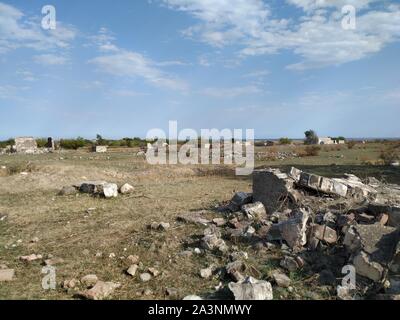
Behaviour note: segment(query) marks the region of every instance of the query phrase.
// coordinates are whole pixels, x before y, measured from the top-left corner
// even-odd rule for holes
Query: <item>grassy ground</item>
[[[0,283],[0,299],[72,299],[73,295],[64,291],[58,286],[56,290],[44,291],[41,286],[42,275],[40,262],[25,264],[18,260],[19,256],[34,253],[62,258],[64,262],[57,265],[57,282],[94,273],[102,280],[118,282],[122,285],[113,295],[113,299],[166,299],[165,288],[178,288],[180,297],[190,294],[206,294],[214,291],[220,280],[216,278],[205,280],[198,276],[199,270],[213,263],[222,267],[220,258],[211,254],[186,257],[178,254],[188,248],[196,246],[203,227],[181,224],[176,221],[177,214],[205,209],[209,217],[219,216],[212,208],[221,201],[230,199],[235,191],[251,191],[251,177],[235,178],[232,167],[218,166],[149,166],[144,159],[134,156],[133,150],[116,150],[106,154],[97,155],[82,151],[66,152],[61,154],[0,156],[0,166],[5,166],[0,171],[0,214],[6,214],[8,218],[0,222],[0,263],[16,270],[16,279],[8,283]],[[345,172],[358,174],[362,177],[373,175],[391,182],[400,183],[399,169],[392,167],[365,165],[366,161],[377,161],[381,151],[388,146],[380,144],[357,145],[352,151],[346,148],[322,150],[319,157],[291,158],[280,161],[257,161],[256,166],[277,166],[285,168],[295,164],[312,172],[335,176]],[[135,193],[109,200],[84,195],[56,196],[62,186],[73,184],[83,180],[104,180],[120,184],[128,182],[136,188]],[[295,284],[293,293],[276,289],[276,298],[329,298],[330,294],[322,288],[316,289],[308,275],[292,274]],[[269,273],[278,265],[279,253],[256,252],[248,244],[237,244],[250,254],[249,262],[258,278],[269,279]],[[142,271],[152,266],[161,271],[161,275],[146,283],[128,276],[123,272],[130,266],[126,258],[130,255],[139,255]],[[166,232],[149,231],[146,226],[152,222],[170,222],[172,227]],[[152,289],[152,294],[144,297],[141,292],[145,289]],[[263,152],[269,149],[260,147],[256,150]],[[35,237],[39,238],[39,242],[30,242]],[[114,258],[109,257],[111,253],[115,254]],[[101,253],[101,258],[95,255]]]

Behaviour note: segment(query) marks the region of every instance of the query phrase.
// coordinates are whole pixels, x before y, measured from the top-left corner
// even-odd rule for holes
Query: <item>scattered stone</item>
[[[152,276],[157,277],[160,273],[158,270],[152,267],[148,268],[148,271]]]
[[[216,218],[211,221],[216,225],[216,226],[221,227],[225,225],[226,225],[226,220],[223,218]]]
[[[280,287],[287,288],[289,287],[291,283],[291,279],[283,273],[279,271],[274,271],[272,274],[272,276],[276,284]]]
[[[254,203],[246,204],[242,206],[242,211],[246,216],[248,219],[253,220],[260,220],[266,218],[266,210],[264,206],[261,202],[256,202]]]
[[[298,259],[288,256],[286,256],[281,260],[280,265],[280,266],[289,271],[292,272],[299,270],[302,266],[301,263],[299,263]]]
[[[90,274],[81,278],[81,283],[87,287],[93,287],[98,281],[98,277],[94,274]]]
[[[329,244],[333,244],[337,242],[338,239],[336,231],[329,227],[325,225],[313,225],[311,228],[311,234],[317,239],[325,242]]]
[[[225,241],[220,238],[215,234],[210,234],[204,236],[201,241],[201,245],[204,249],[212,251],[212,250],[217,249],[221,252],[224,253],[228,251],[228,248],[225,242]]]
[[[14,278],[15,273],[14,269],[0,269],[0,282],[5,282],[12,281]]]
[[[134,192],[135,188],[129,184],[127,183],[126,183],[120,187],[120,193],[123,194],[129,194]]]
[[[170,228],[170,224],[165,222],[161,222],[158,227],[158,229],[162,231],[166,231]]]
[[[78,193],[78,190],[73,186],[65,186],[59,191],[58,195],[63,196],[65,196],[74,195]]]
[[[94,287],[81,293],[80,295],[87,299],[94,300],[102,300],[110,296],[115,290],[116,289],[120,287],[120,283],[108,282],[98,281],[94,286]]]
[[[111,198],[119,196],[118,195],[118,188],[117,184],[113,183],[109,183],[104,181],[95,181],[91,182],[84,182],[80,184],[79,189],[82,193],[97,194],[101,195],[107,198]]]
[[[247,260],[248,258],[248,253],[243,251],[235,251],[229,255],[229,257],[231,261],[242,260]]]
[[[32,237],[31,243],[35,243],[39,242],[39,238],[38,237],[34,237],[33,239]]]
[[[237,260],[230,263],[226,266],[226,272],[234,281],[238,282],[244,280],[245,277],[242,274],[242,272],[245,272],[246,268],[245,264],[240,260]]]
[[[136,272],[138,268],[138,265],[136,264],[131,265],[129,268],[128,268],[126,272],[133,277],[136,275]]]
[[[211,277],[213,273],[213,268],[211,267],[207,267],[209,268],[205,268],[200,270],[200,274],[201,278],[206,279],[210,278]]]
[[[152,277],[150,273],[142,273],[141,275],[140,273],[140,278],[142,282],[146,282],[150,281]]]
[[[196,212],[192,213],[182,214],[177,217],[178,220],[186,223],[190,223],[204,225],[211,223],[211,221],[207,219],[202,216],[203,212],[199,211],[201,212]]]
[[[235,298],[235,300],[273,300],[273,292],[272,287],[270,283],[266,281],[256,279],[251,277],[248,277],[242,281],[235,283],[231,282],[228,286]]]
[[[337,297],[341,300],[352,300],[352,298],[350,294],[350,290],[347,286],[343,286],[339,285],[338,287],[337,285]]]
[[[43,257],[42,255],[38,254],[39,255],[33,254],[25,256],[23,256],[19,257],[21,258],[19,259],[25,262],[30,262],[42,259]]]

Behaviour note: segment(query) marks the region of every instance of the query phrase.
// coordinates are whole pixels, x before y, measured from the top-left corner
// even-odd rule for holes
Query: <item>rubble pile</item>
[[[117,183],[111,183],[104,181],[87,181],[71,186],[65,186],[57,193],[61,196],[65,196],[74,195],[79,192],[107,198],[117,198],[119,193],[124,194],[128,194],[134,192],[135,188],[127,183],[123,184],[119,189]]]
[[[228,287],[235,299],[274,299],[271,284],[263,279],[256,279],[246,263],[247,253],[234,251],[237,243],[243,242],[264,250],[276,249],[280,257],[279,269],[270,274],[269,280],[279,287],[292,290],[289,274],[301,270],[306,270],[317,277],[322,285],[327,285],[338,299],[363,299],[370,298],[399,299],[400,257],[400,186],[383,184],[372,177],[365,182],[353,175],[347,174],[342,178],[329,178],[307,173],[293,167],[287,174],[275,169],[256,170],[253,174],[253,193],[237,192],[229,203],[217,210],[224,216],[212,220],[202,219],[202,223],[207,226],[200,241],[202,250],[229,257],[225,267],[225,273],[233,282],[229,283]],[[345,269],[354,270],[355,284],[345,282]],[[190,222],[199,222],[198,218]],[[206,277],[211,276],[211,270]]]

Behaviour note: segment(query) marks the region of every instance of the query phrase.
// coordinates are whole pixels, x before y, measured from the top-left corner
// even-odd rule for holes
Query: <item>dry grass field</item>
[[[0,299],[75,299],[74,295],[62,289],[59,284],[66,279],[79,278],[88,274],[96,274],[101,280],[119,282],[122,286],[112,295],[112,299],[171,299],[166,294],[166,288],[177,288],[179,299],[190,294],[205,295],[214,292],[221,280],[216,277],[206,280],[199,277],[199,270],[210,264],[220,265],[220,256],[208,254],[182,255],[183,251],[197,246],[204,227],[177,222],[176,215],[193,211],[206,210],[206,217],[218,217],[215,207],[223,201],[230,199],[235,191],[251,191],[251,177],[235,177],[233,167],[222,166],[151,166],[133,150],[113,150],[105,154],[94,154],[83,150],[39,155],[1,155],[0,161],[0,216],[6,216],[0,223],[0,262],[15,270],[15,281],[0,283]],[[282,160],[257,160],[256,167],[275,166],[284,168],[294,165],[312,172],[331,176],[340,175],[346,172],[357,174],[362,178],[372,176],[394,183],[400,183],[400,172],[398,168],[378,165],[380,154],[388,145],[369,142],[349,150],[346,146],[322,148],[319,155],[314,157],[289,158]],[[63,186],[74,184],[84,180],[103,180],[120,184],[129,183],[135,187],[135,193],[128,195],[120,195],[114,199],[103,199],[84,194],[59,197],[58,192]],[[332,293],[314,285],[313,279],[304,274],[296,273],[291,275],[294,291],[290,292],[277,288],[276,298],[289,299],[329,299]],[[258,279],[268,279],[271,271],[279,261],[278,253],[259,251],[244,243],[237,243],[238,247],[250,253],[248,262]],[[43,274],[41,261],[23,263],[18,257],[32,253],[64,259],[56,265],[57,290],[43,290],[41,284]],[[138,255],[140,259],[139,271],[152,267],[160,271],[160,275],[145,283],[141,282],[138,276],[130,277],[125,272],[130,265],[126,258],[130,255]],[[170,222],[171,228],[164,232],[148,230],[147,226],[153,222]],[[296,147],[282,146],[273,148],[284,151]],[[270,147],[257,147],[256,152],[265,152]]]

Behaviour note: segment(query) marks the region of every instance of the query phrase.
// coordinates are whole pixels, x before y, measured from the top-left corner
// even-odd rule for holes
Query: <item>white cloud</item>
[[[287,4],[301,8],[303,13],[289,20],[278,18],[279,12],[273,12],[263,0],[163,0],[169,8],[188,13],[200,22],[184,30],[183,34],[197,40],[205,42],[213,46],[221,47],[229,45],[239,46],[241,57],[260,55],[275,54],[282,50],[290,50],[303,59],[287,68],[299,70],[341,64],[358,60],[380,51],[389,44],[400,40],[400,6],[388,2],[380,3],[378,7],[374,5],[380,1],[374,0],[286,0]],[[342,5],[353,4],[357,9],[357,30],[344,30],[341,25],[342,17],[341,11]]]
[[[262,92],[262,90],[256,86],[251,85],[249,86],[234,87],[228,88],[207,88],[201,91],[201,94],[217,98],[234,98],[245,95],[251,95],[258,94]]]
[[[19,48],[29,48],[40,51],[51,49],[64,49],[69,47],[71,41],[73,41],[76,35],[76,30],[72,27],[63,25],[61,22],[57,21],[57,28],[54,30],[43,30],[41,27],[41,22],[39,17],[27,17],[18,9],[10,5],[0,2],[0,53],[4,53]]]
[[[24,70],[18,70],[17,69],[16,74],[21,77],[21,79],[25,81],[32,82],[36,81],[37,79],[33,74],[32,72]]]
[[[165,73],[161,70],[157,68],[157,63],[136,52],[119,49],[119,51],[113,54],[100,56],[88,61],[91,63],[97,65],[100,71],[117,76],[136,78],[140,78],[144,79],[149,83],[158,87],[160,87],[177,90],[186,90],[187,86],[186,83]]]
[[[53,54],[41,54],[43,55],[38,55],[33,57],[33,59],[36,63],[44,65],[51,65],[49,66],[58,65],[63,65],[67,63],[68,61],[69,60],[65,57]]]

